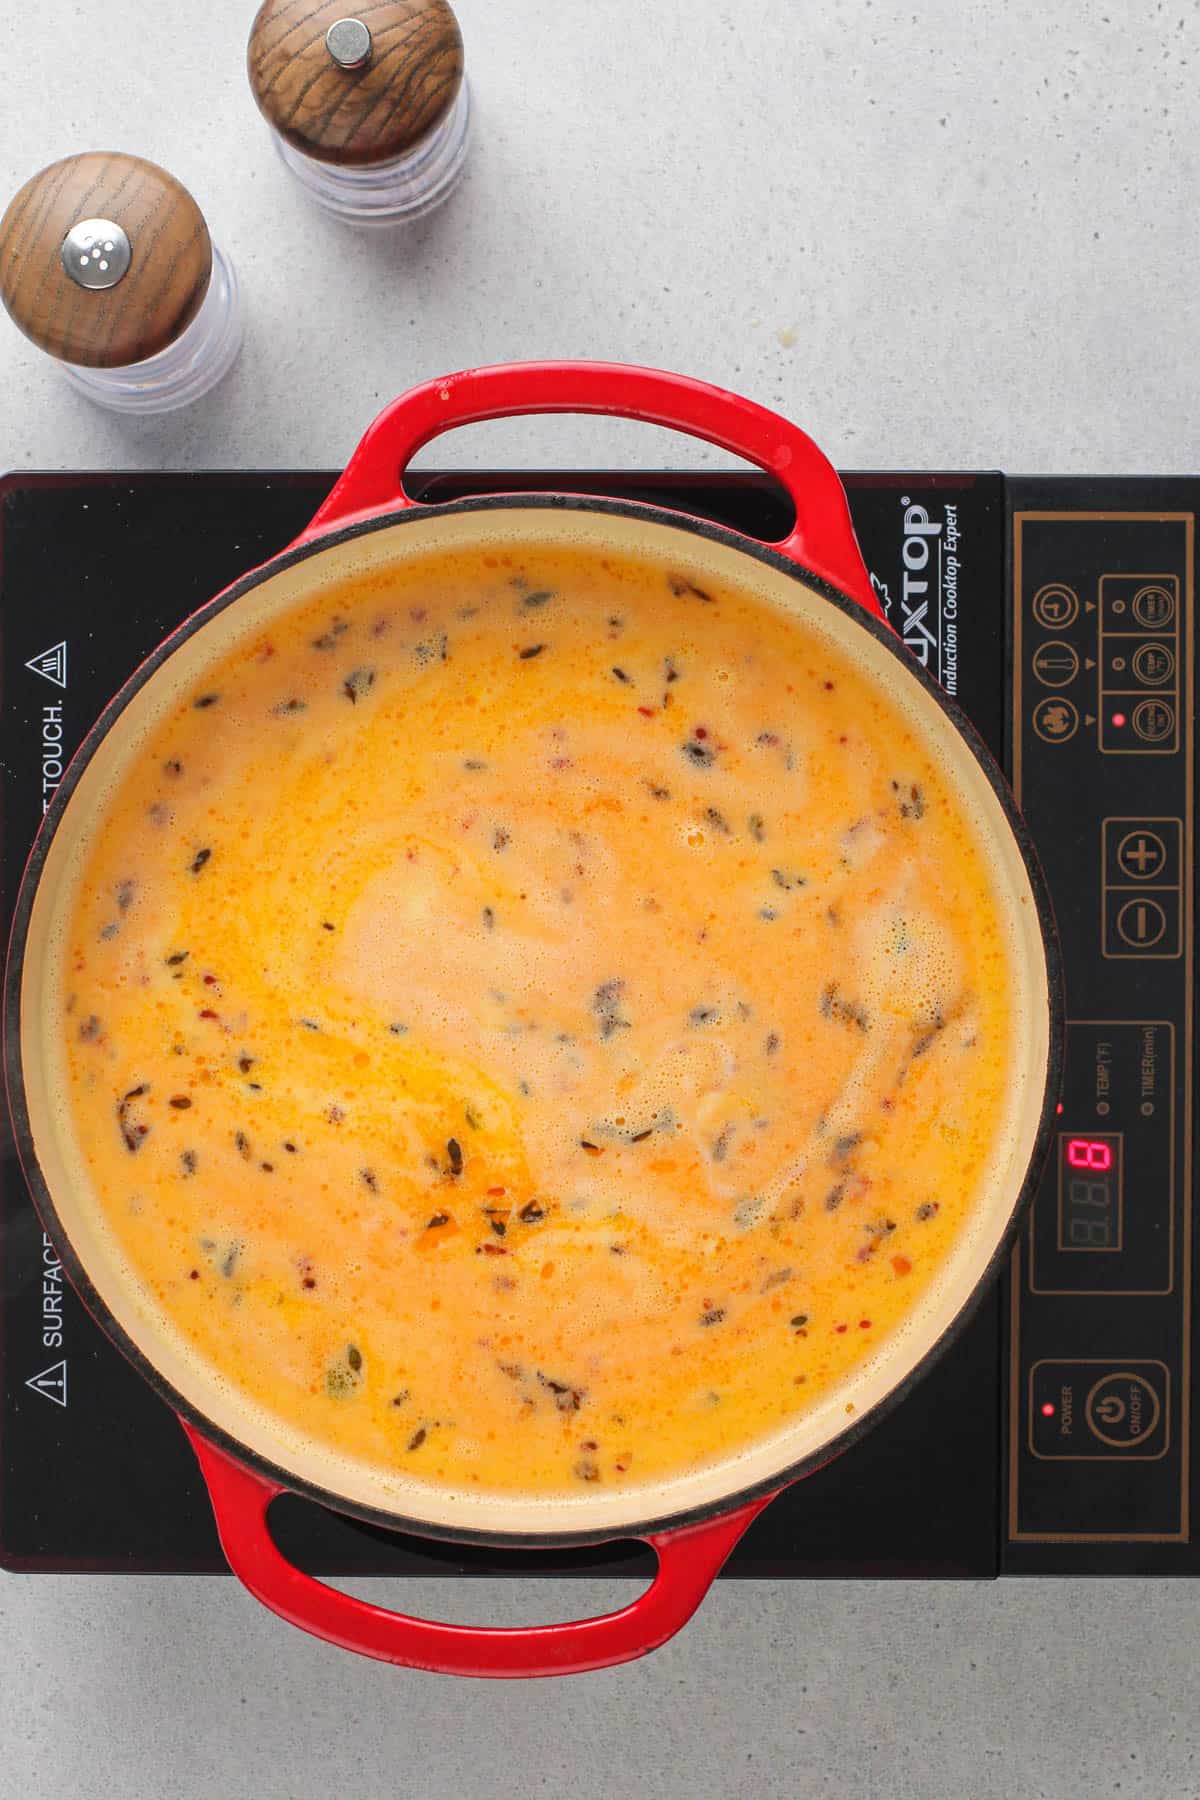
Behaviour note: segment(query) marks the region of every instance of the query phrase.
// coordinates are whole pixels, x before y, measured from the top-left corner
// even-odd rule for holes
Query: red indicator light
[[[1112,716],[1112,723],[1114,727],[1123,727],[1126,723],[1126,715],[1122,712],[1115,712]]]
[[[1061,1115],[1064,1109],[1062,1101],[1061,1101],[1056,1104],[1056,1114]]]
[[[1044,1402],[1041,1408],[1042,1415],[1048,1418],[1054,1416],[1055,1410],[1055,1405],[1051,1402]]]
[[[1067,1162],[1072,1168],[1104,1173],[1112,1168],[1113,1154],[1111,1145],[1103,1140],[1072,1138],[1067,1141]]]

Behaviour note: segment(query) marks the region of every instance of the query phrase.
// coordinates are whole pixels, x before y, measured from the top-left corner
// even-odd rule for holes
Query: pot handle
[[[490,419],[556,412],[617,415],[672,428],[707,441],[748,460],[777,478],[795,505],[796,521],[791,533],[772,547],[846,594],[876,617],[883,617],[855,537],[842,484],[831,463],[805,433],[775,413],[730,392],[684,376],[648,368],[596,362],[559,361],[501,365],[466,370],[413,388],[384,409],[370,426],[336,484],[298,542],[305,542],[348,520],[379,510],[413,505],[403,480],[412,456],[431,439],[453,428]]]
[[[378,1660],[437,1673],[477,1677],[525,1677],[573,1674],[612,1666],[643,1656],[669,1639],[688,1621],[745,1530],[773,1496],[768,1495],[712,1520],[644,1537],[658,1555],[659,1568],[652,1585],[627,1606],[611,1614],[549,1626],[513,1628],[462,1627],[396,1613],[344,1593],[297,1570],[279,1551],[269,1531],[268,1506],[285,1489],[235,1461],[183,1420],[211,1497],[220,1540],[233,1572],[256,1598],[284,1619],[324,1641]]]

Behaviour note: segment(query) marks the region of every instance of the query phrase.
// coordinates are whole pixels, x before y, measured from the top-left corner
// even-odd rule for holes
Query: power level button
[[[1137,737],[1148,744],[1161,744],[1172,737],[1175,731],[1176,719],[1174,708],[1168,701],[1157,697],[1139,702],[1133,710],[1132,721],[1133,730]]]

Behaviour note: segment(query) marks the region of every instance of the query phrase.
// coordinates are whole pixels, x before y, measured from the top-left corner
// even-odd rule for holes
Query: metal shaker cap
[[[18,328],[49,355],[85,368],[120,368],[152,357],[174,342],[194,318],[208,290],[212,266],[212,245],[203,215],[186,189],[159,165],[124,153],[85,153],[52,164],[25,183],[0,219],[0,298]]]
[[[263,0],[252,26],[247,53],[248,74],[255,101],[272,128],[304,155],[331,164],[370,166],[402,157],[436,129],[453,107],[463,83],[463,48],[460,28],[447,0],[372,0],[359,17],[348,0]]]

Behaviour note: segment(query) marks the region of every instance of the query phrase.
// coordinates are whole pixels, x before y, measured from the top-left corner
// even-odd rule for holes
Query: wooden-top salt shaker
[[[75,155],[49,165],[24,184],[0,219],[0,298],[18,329],[56,361],[74,386],[96,402],[125,413],[158,413],[188,404],[215,385],[235,362],[242,336],[236,277],[229,261],[211,240],[205,220],[190,193],[172,176],[153,162],[117,151]]]
[[[462,173],[468,145],[470,108],[460,29],[447,0],[371,0],[354,13],[348,0],[263,0],[251,30],[247,58],[250,83],[257,105],[270,126],[282,159],[314,201],[341,219],[359,225],[397,225],[422,217],[450,196]]]

